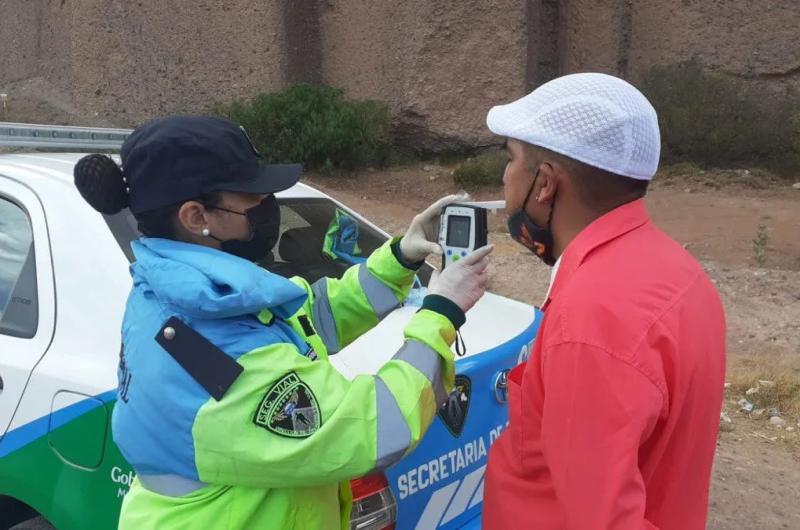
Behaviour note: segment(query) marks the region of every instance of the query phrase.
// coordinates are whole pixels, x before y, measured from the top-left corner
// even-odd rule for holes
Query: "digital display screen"
[[[448,216],[448,222],[446,244],[448,246],[463,248],[468,248],[470,244],[470,236],[471,218],[467,216]]]

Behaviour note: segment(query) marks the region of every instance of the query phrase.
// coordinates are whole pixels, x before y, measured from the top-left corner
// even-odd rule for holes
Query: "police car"
[[[110,419],[116,397],[121,321],[130,286],[131,241],[139,236],[134,219],[127,211],[103,217],[84,202],[72,183],[73,166],[82,155],[53,151],[118,149],[129,131],[0,123],[0,146],[14,146],[18,152],[0,155],[0,528],[50,528],[76,530],[116,528],[120,504],[135,476],[111,438]],[[352,530],[479,529],[483,482],[489,448],[507,424],[505,377],[508,370],[529,355],[541,315],[530,306],[488,293],[469,314],[461,333],[467,353],[456,361],[456,387],[416,451],[384,473],[353,480]],[[358,221],[358,244],[365,256],[390,236],[356,213],[314,188],[300,184],[278,195],[282,213],[282,234],[269,269],[285,276],[300,275],[312,282],[323,276],[340,276],[350,264],[327,257],[323,251],[325,233],[338,210]],[[374,372],[402,345],[402,331],[422,297],[430,269],[426,265],[407,304],[388,316],[380,325],[331,358],[331,362],[347,377]]]

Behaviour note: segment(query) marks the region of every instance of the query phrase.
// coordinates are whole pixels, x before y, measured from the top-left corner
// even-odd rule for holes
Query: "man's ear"
[[[196,201],[189,201],[180,206],[178,213],[178,221],[179,225],[192,234],[197,235],[202,235],[203,228],[208,228],[207,211],[205,207],[200,203]]]
[[[538,166],[539,176],[536,189],[534,191],[534,197],[537,203],[547,204],[551,202],[555,195],[559,184],[559,173],[554,165],[548,162],[543,162]]]

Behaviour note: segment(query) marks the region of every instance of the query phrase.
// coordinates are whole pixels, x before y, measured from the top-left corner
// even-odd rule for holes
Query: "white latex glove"
[[[475,305],[485,292],[486,283],[488,276],[489,256],[494,248],[493,244],[477,250],[441,271],[436,270],[431,277],[428,288],[428,293],[442,296],[449,299],[461,308],[465,313]]]
[[[470,198],[467,194],[460,195],[452,195],[442,198],[414,217],[406,233],[400,242],[400,251],[405,260],[411,263],[416,263],[422,261],[432,254],[440,256],[444,253],[438,242],[439,230],[441,212],[444,207],[455,202],[462,202]]]

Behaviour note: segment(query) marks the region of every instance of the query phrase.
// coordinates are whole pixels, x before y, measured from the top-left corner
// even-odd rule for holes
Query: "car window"
[[[386,241],[386,236],[363,223],[358,222],[358,246],[361,252],[353,256],[352,260],[334,259],[324,253],[325,236],[331,224],[335,219],[338,206],[328,199],[285,199],[280,201],[281,213],[281,237],[277,246],[273,251],[272,262],[261,263],[269,270],[286,277],[301,276],[311,283],[323,277],[341,277],[354,262],[366,257]]]
[[[8,199],[0,197],[0,334],[24,338],[34,337],[38,326],[38,303],[36,269],[32,229],[29,217],[23,208]]]
[[[322,277],[341,277],[352,263],[348,261],[329,257],[323,251],[325,236],[339,208],[333,201],[323,198],[293,198],[279,200],[281,211],[281,237],[270,258],[261,264],[270,271],[286,277],[300,276],[312,283]],[[129,244],[140,236],[135,219],[127,209],[117,214],[105,217],[106,222],[120,246],[130,261],[134,259]],[[386,236],[364,223],[357,220],[358,228],[358,246],[362,252],[354,258],[366,257],[386,241]],[[419,275],[425,285],[430,275],[430,270],[426,265]]]
[[[271,271],[286,277],[299,276],[312,283],[323,277],[331,277],[340,278],[354,261],[363,260],[386,242],[387,236],[350,215],[331,200],[322,198],[296,198],[280,200],[281,210],[281,237],[279,243],[273,253],[272,262],[262,264]],[[337,210],[351,218],[358,225],[358,236],[357,243],[360,253],[348,259],[332,258],[323,251],[326,233],[336,218]],[[426,265],[420,270],[418,277],[423,284],[427,285],[432,269]]]

